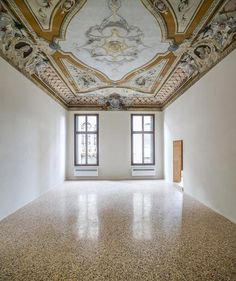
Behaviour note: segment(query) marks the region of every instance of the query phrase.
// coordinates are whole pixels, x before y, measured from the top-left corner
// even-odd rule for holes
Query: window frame
[[[74,166],[99,166],[99,114],[74,114]],[[90,116],[96,116],[97,120],[97,130],[95,131],[88,131],[87,128],[87,124],[84,133],[82,130],[81,132],[77,131],[76,127],[77,123],[77,117],[79,117],[80,116],[84,116],[85,118],[85,122],[87,122],[87,117]],[[90,134],[95,134],[97,137],[97,150],[96,157],[97,155],[97,160],[96,164],[88,164],[88,157],[87,153],[88,141],[87,135]],[[77,163],[76,158],[78,145],[77,144],[77,140],[76,136],[80,134],[85,134],[86,136],[86,164],[81,164]]]
[[[155,114],[131,114],[131,166],[151,166],[155,165]],[[142,163],[134,163],[133,158],[133,135],[135,135],[136,134],[142,134]],[[144,134],[151,134],[152,136],[153,147],[152,156],[152,163],[144,163]],[[142,118],[142,131],[134,131],[133,128],[133,117],[136,116],[141,116]],[[151,131],[144,131],[144,117],[147,116],[151,116],[153,121],[153,126]]]

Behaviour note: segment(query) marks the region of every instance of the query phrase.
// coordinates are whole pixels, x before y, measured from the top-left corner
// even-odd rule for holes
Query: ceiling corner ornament
[[[62,0],[42,0],[6,1],[0,0],[0,55],[8,61],[21,72],[61,103],[68,108],[95,108],[105,110],[162,109],[187,89],[212,67],[236,47],[236,0],[224,0],[220,2],[215,0],[179,0],[175,1],[163,0]]]

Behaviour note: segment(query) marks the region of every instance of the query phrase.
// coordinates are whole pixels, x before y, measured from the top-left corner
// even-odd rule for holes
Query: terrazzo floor
[[[142,281],[148,280],[173,281],[221,281],[236,280],[236,225],[176,189],[172,186],[162,181],[84,181],[80,182],[67,182],[57,189],[52,190],[0,222],[0,281],[90,281],[94,280],[101,281]]]

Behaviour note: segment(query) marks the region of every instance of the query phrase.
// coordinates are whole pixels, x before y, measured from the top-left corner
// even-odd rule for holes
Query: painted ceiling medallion
[[[110,79],[116,81],[121,79],[131,71],[147,63],[154,58],[158,54],[162,54],[168,51],[169,43],[162,42],[162,36],[160,26],[155,18],[139,1],[121,0],[90,0],[84,6],[79,13],[72,18],[67,28],[64,41],[60,41],[61,50],[65,52],[71,52],[79,60],[83,63],[103,73]],[[145,21],[140,20],[140,14],[145,15]],[[88,27],[83,23],[88,22]],[[75,28],[81,25],[81,29]],[[130,13],[131,9],[135,12]]]
[[[127,62],[132,61],[138,58],[138,54],[143,50],[149,47],[144,45],[143,40],[144,35],[140,28],[136,26],[130,26],[124,18],[118,14],[118,10],[120,9],[121,5],[121,1],[117,0],[108,0],[108,6],[111,12],[110,16],[104,19],[100,25],[95,25],[89,28],[89,29],[86,33],[88,40],[84,46],[78,47],[79,50],[83,48],[89,52],[90,56],[94,58],[99,61],[104,62],[108,64],[121,64]]]
[[[0,0],[0,55],[65,107],[70,109],[95,109],[108,110],[163,109],[199,79],[212,67],[236,47],[236,0],[172,0],[48,0]]]

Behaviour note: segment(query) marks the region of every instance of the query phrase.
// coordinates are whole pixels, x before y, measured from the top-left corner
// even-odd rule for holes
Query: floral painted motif
[[[145,37],[148,30],[138,21],[134,18],[128,17],[124,8],[130,0],[103,0],[103,10],[99,16],[82,30],[75,43],[81,42],[81,46],[75,45],[79,50],[83,49],[89,61],[80,60],[76,52],[63,49],[60,41],[57,36],[47,39],[37,33],[17,7],[16,3],[0,0],[0,54],[26,76],[37,83],[60,102],[69,107],[90,107],[108,110],[127,110],[135,108],[162,108],[182,92],[231,51],[236,47],[236,0],[222,1],[221,7],[213,17],[214,6],[213,2],[212,8],[199,23],[191,36],[185,37],[184,31],[179,37],[183,36],[183,40],[177,40],[175,36],[167,42],[164,34],[158,33],[156,42],[164,43],[163,49],[156,49],[151,40],[152,36]],[[164,19],[171,16],[174,10],[176,14],[176,21],[181,24],[181,14],[190,17],[202,2],[187,0],[172,2],[173,8],[168,0],[142,0],[144,10],[145,4],[149,3],[148,9],[152,9],[156,16],[155,20],[160,17]],[[52,1],[36,0],[25,2],[33,5],[28,9],[40,9],[46,13],[49,19],[55,15],[63,17],[65,23],[70,21],[87,2],[78,2],[74,0]],[[124,74],[119,77],[108,75],[114,64],[117,69],[124,67]],[[154,55],[134,68],[133,66],[145,53],[154,50]],[[50,30],[45,31],[46,24],[37,17],[40,13],[33,15],[42,23],[42,34],[50,34]],[[94,67],[91,63],[93,59],[102,65],[101,69]],[[61,35],[70,26],[63,23],[60,29]],[[129,61],[133,67],[126,72]],[[178,33],[178,25],[176,25],[176,32]],[[110,71],[103,71],[103,67]],[[181,28],[188,25],[183,24]],[[68,66],[64,61],[69,62]]]
[[[91,27],[87,30],[86,35],[88,39],[86,44],[83,46],[78,46],[78,50],[83,49],[87,50],[94,59],[101,61],[108,63],[122,63],[135,60],[140,52],[148,47],[143,43],[144,34],[141,29],[137,26],[130,26],[126,20],[121,16],[120,16],[118,12],[121,6],[121,0],[108,0],[108,6],[111,12],[110,16],[104,19],[100,25],[96,25]]]

